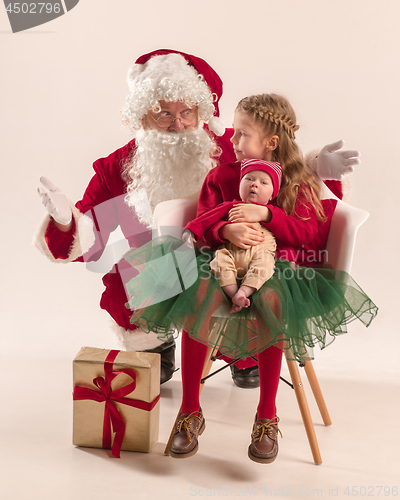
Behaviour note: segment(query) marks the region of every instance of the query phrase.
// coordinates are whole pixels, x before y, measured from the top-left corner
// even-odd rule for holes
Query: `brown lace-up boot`
[[[251,443],[248,449],[248,455],[251,460],[260,463],[271,463],[276,459],[278,452],[278,433],[282,436],[281,432],[278,427],[279,418],[275,417],[274,419],[264,419],[262,418],[255,421],[251,436]]]
[[[185,458],[193,456],[198,450],[198,435],[202,434],[205,428],[205,420],[203,416],[201,408],[198,412],[193,412],[190,414],[181,414],[176,423],[173,437],[171,442],[169,451],[171,456],[174,458]]]

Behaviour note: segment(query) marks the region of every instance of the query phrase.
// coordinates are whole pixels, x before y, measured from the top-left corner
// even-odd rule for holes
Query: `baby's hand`
[[[265,206],[258,205],[249,203],[242,203],[236,205],[229,211],[228,218],[229,222],[236,223],[251,222],[249,223],[259,222],[263,221],[266,222],[269,215],[269,209]]]

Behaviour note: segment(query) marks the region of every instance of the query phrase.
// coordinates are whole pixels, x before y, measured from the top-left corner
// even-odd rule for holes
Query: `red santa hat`
[[[141,121],[144,115],[151,109],[156,108],[159,101],[173,102],[180,101],[189,101],[198,107],[199,119],[203,122],[207,122],[210,129],[217,135],[223,135],[225,128],[219,118],[219,110],[218,103],[222,95],[223,87],[222,80],[209,64],[202,59],[185,53],[167,49],[160,49],[141,56],[129,70],[127,79],[130,92],[123,111],[130,124],[138,130],[141,126]]]
[[[282,169],[280,163],[276,162],[267,161],[254,159],[246,159],[241,161],[241,169],[240,180],[248,173],[252,171],[256,171],[259,170],[268,173],[271,177],[274,189],[273,190],[272,200],[278,195],[282,177]]]

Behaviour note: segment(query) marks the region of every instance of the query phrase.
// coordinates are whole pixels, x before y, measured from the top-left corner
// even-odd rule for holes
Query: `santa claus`
[[[110,235],[119,225],[130,247],[136,247],[151,239],[152,215],[155,206],[162,201],[187,196],[199,191],[206,174],[219,161],[226,162],[235,161],[230,140],[230,131],[226,131],[218,120],[219,112],[218,103],[222,93],[222,81],[214,70],[203,60],[194,56],[170,50],[157,50],[139,58],[128,72],[129,93],[123,108],[124,122],[134,131],[134,139],[107,157],[97,160],[93,166],[95,172],[81,200],[74,204],[50,181],[42,176],[39,193],[48,212],[42,222],[36,237],[36,245],[51,261],[65,263],[76,261],[87,262],[95,272],[108,263],[103,254],[107,252],[107,244]],[[161,352],[161,383],[171,378],[174,370],[175,343],[161,343],[155,334],[146,334],[129,322],[131,311],[124,306],[127,300],[123,282],[132,277],[132,271],[122,258],[103,278],[105,288],[99,306],[108,311],[116,323],[115,330],[126,350]]]
[[[128,350],[157,352],[161,354],[161,384],[170,379],[175,369],[174,355],[176,346],[173,341],[166,343],[160,341],[154,333],[145,333],[130,323],[131,311],[125,307],[127,300],[124,284],[132,278],[135,271],[123,258],[115,263],[106,258],[110,234],[119,226],[130,247],[134,248],[151,240],[152,212],[159,202],[191,195],[199,191],[206,175],[216,164],[235,162],[231,141],[232,129],[225,130],[220,121],[218,104],[222,95],[223,85],[217,73],[203,59],[181,52],[162,49],[141,56],[128,71],[129,92],[123,110],[124,121],[133,131],[134,139],[107,157],[97,160],[93,166],[95,172],[81,200],[74,204],[49,179],[42,177],[39,192],[47,212],[36,235],[36,245],[52,262],[65,263],[76,261],[84,262],[96,272],[108,265],[103,281],[105,288],[100,301],[100,307],[108,311],[113,319],[116,332],[124,348]],[[357,163],[359,159],[339,151],[337,145],[333,148],[326,147],[319,157],[318,172],[323,179],[339,178]],[[257,367],[246,368],[241,374],[250,381],[244,388],[258,385]],[[240,370],[236,370],[233,375],[241,377]]]

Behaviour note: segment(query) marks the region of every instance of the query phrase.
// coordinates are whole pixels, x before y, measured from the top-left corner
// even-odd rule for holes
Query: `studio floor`
[[[74,447],[71,443],[72,429],[72,363],[68,360],[19,361],[3,359],[0,368],[2,385],[0,468],[1,500],[20,500],[142,499],[239,498],[243,497],[276,498],[350,498],[354,496],[373,498],[396,498],[400,486],[399,465],[400,431],[400,384],[390,380],[350,380],[325,373],[319,379],[333,422],[333,426],[325,427],[305,382],[323,461],[319,466],[314,465],[293,390],[281,383],[278,395],[278,413],[281,419],[280,427],[283,434],[278,459],[271,465],[261,465],[248,460],[247,449],[258,397],[258,389],[244,390],[234,386],[228,369],[209,381],[202,394],[202,405],[208,427],[200,439],[200,450],[191,459],[179,460],[164,456],[163,452],[180,403],[180,371],[161,388],[161,396],[159,441],[151,453],[122,452],[120,459],[112,458],[107,450]]]

